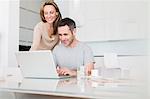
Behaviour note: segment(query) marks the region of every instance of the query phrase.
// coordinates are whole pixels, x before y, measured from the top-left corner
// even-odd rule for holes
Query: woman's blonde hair
[[[58,23],[62,18],[60,11],[57,5],[54,1],[55,0],[49,0],[45,2],[44,3],[41,7],[40,11],[40,15],[41,19],[44,23],[48,21],[45,20],[44,13],[44,7],[47,5],[51,5],[55,7],[53,8],[55,8],[57,13],[57,17],[53,23],[53,29],[54,27],[53,34],[54,35],[58,34],[57,33],[57,25]]]

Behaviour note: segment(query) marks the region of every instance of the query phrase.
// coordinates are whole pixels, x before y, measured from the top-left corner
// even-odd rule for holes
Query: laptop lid
[[[41,90],[46,91],[55,91],[57,87],[57,85],[60,79],[23,79],[22,81],[18,83],[18,87],[21,89],[33,90],[37,90],[38,92],[38,90],[43,91]]]
[[[30,78],[60,78],[57,73],[56,68],[56,67],[53,57],[52,52],[49,50],[46,50],[42,51],[19,51],[15,53],[18,65],[20,67],[23,77]]]

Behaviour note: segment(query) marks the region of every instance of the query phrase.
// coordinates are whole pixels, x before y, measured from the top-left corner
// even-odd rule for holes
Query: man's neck
[[[79,41],[76,39],[74,39],[74,40],[68,47],[72,48],[76,47]]]

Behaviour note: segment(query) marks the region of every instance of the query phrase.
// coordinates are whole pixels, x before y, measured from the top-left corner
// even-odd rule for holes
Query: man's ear
[[[76,35],[76,28],[74,28],[73,33],[73,35]]]

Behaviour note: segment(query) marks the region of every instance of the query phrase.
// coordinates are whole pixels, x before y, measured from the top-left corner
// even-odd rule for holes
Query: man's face
[[[64,44],[64,46],[69,47],[73,42],[75,37],[74,34],[74,30],[72,33],[71,31],[67,25],[59,27],[58,26],[58,30],[59,38],[62,44]]]

